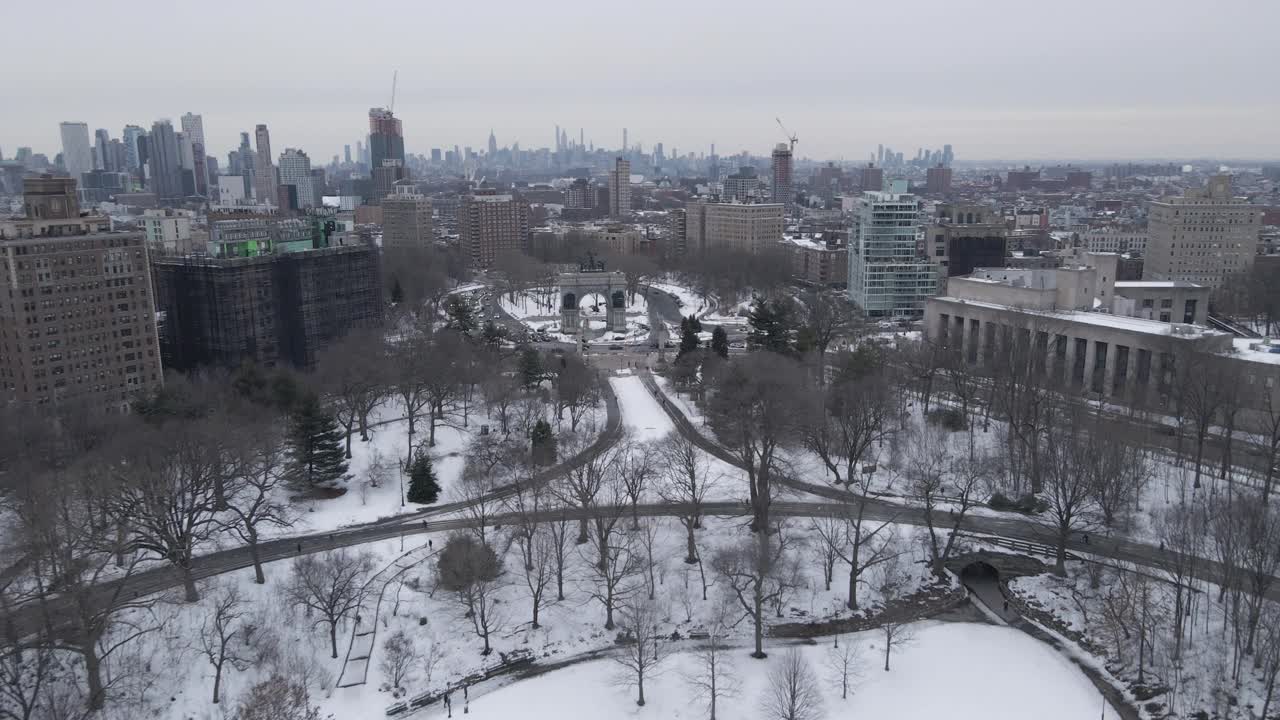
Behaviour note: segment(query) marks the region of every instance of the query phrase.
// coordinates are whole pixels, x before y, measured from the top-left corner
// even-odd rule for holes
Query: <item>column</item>
[[[1067,388],[1073,387],[1074,381],[1074,369],[1076,362],[1076,339],[1069,335],[1064,335],[1066,347],[1065,360],[1065,366],[1063,378],[1063,386]]]
[[[1114,377],[1117,369],[1118,357],[1118,346],[1113,342],[1107,344],[1104,364],[1102,393],[1104,397],[1109,397],[1113,395]]]
[[[1097,359],[1096,355],[1097,353],[1096,342],[1090,339],[1086,341],[1086,348],[1083,377],[1082,378],[1083,388],[1086,394],[1093,392],[1093,375]]]

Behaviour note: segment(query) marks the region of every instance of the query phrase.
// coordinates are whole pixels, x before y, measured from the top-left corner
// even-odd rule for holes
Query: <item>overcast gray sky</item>
[[[705,152],[712,141],[722,155],[746,149],[762,153],[783,138],[773,119],[778,115],[799,137],[798,154],[819,159],[864,159],[881,142],[907,152],[951,142],[959,159],[1237,156],[1280,158],[1280,0],[913,0],[906,2],[836,1],[509,0],[451,1],[253,0],[183,1],[17,0],[3,4],[0,145],[8,157],[22,144],[52,154],[60,149],[57,122],[76,119],[119,135],[122,125],[203,113],[210,153],[222,158],[255,123],[268,123],[275,152],[299,146],[321,162],[364,137],[368,107],[389,102],[392,69],[400,70],[396,105],[410,153],[458,144],[484,147],[491,126],[503,146],[517,139],[524,148],[550,146],[556,122],[610,149],[619,146],[624,125],[632,141]]]

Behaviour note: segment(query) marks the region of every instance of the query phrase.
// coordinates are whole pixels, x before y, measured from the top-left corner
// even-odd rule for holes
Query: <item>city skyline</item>
[[[366,134],[368,108],[389,105],[392,70],[400,72],[394,112],[403,121],[406,151],[417,155],[456,145],[484,148],[491,126],[501,146],[554,147],[551,130],[558,124],[576,141],[581,127],[589,144],[615,150],[626,127],[632,142],[704,153],[714,141],[723,157],[745,150],[763,157],[784,138],[773,119],[780,116],[799,137],[796,159],[864,161],[880,142],[903,150],[953,143],[959,160],[1280,158],[1280,140],[1268,121],[1280,111],[1280,100],[1264,91],[1280,51],[1264,34],[1280,20],[1280,6],[1243,2],[1214,5],[1086,2],[1068,16],[1036,11],[1004,0],[969,9],[928,1],[906,18],[893,8],[826,7],[820,24],[801,14],[779,19],[773,4],[734,4],[733,33],[710,32],[726,21],[716,8],[689,8],[661,2],[626,20],[631,37],[662,37],[668,52],[616,54],[597,6],[561,2],[556,9],[501,4],[502,27],[492,26],[493,9],[458,7],[430,8],[430,27],[478,27],[487,40],[478,43],[467,33],[431,33],[432,42],[386,44],[331,65],[301,44],[332,30],[329,3],[272,6],[292,31],[280,34],[275,22],[245,23],[252,6],[238,1],[200,10],[205,37],[237,37],[238,54],[221,54],[218,71],[206,74],[153,60],[186,40],[166,37],[159,48],[113,47],[128,76],[90,67],[83,59],[105,49],[99,27],[112,21],[108,9],[85,5],[63,39],[67,50],[6,81],[7,101],[0,113],[4,147],[57,152],[59,122],[74,121],[111,130],[194,112],[204,116],[207,152],[217,157],[238,145],[238,134],[265,122],[281,142],[327,159]],[[741,52],[732,75],[690,71],[748,46],[772,47],[775,33],[803,41],[804,54],[785,64],[768,52]],[[38,27],[55,22],[48,7],[20,6],[13,11],[15,26]],[[15,36],[14,53],[43,53],[39,32]],[[373,22],[356,15],[343,19],[342,32],[366,38]],[[404,4],[393,9],[407,27],[429,13]],[[571,82],[559,69],[571,61],[578,69]],[[566,26],[547,19],[557,14],[576,19]],[[497,44],[508,61],[498,63],[490,51]],[[270,65],[282,72],[248,72]]]

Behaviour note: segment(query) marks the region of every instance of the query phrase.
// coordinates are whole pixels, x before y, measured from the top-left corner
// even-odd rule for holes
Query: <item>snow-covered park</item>
[[[585,337],[631,344],[645,341],[649,337],[650,316],[644,292],[626,293],[626,331],[621,333],[608,331],[608,311],[607,298],[601,293],[586,293],[579,298],[580,319],[587,331]],[[501,309],[534,331],[545,331],[554,339],[571,342],[579,338],[578,333],[561,333],[559,295],[557,288],[549,286],[513,293],[502,293],[500,300]]]

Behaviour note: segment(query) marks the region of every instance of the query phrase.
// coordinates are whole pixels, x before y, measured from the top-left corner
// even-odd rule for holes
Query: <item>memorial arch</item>
[[[626,281],[624,273],[606,271],[601,269],[584,269],[577,272],[561,272],[558,277],[558,284],[561,303],[561,331],[565,333],[581,332],[581,321],[579,306],[583,297],[594,294],[602,296],[607,307],[608,332],[626,332]]]

